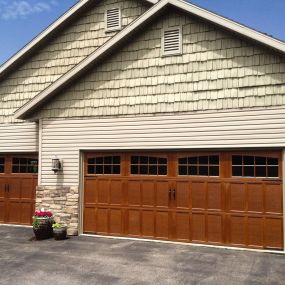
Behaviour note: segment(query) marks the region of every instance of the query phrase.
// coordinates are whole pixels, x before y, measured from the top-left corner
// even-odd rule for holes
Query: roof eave
[[[270,48],[285,54],[285,43],[277,40],[266,35],[251,29],[235,22],[196,6],[181,0],[161,0],[141,16],[99,48],[93,53],[64,75],[56,81],[41,93],[39,94],[15,112],[14,117],[18,119],[26,119],[31,112],[44,102],[52,97],[61,88],[65,86],[74,78],[80,74],[103,55],[120,42],[128,35],[136,30],[141,25],[150,19],[163,8],[169,4],[170,4],[185,11],[204,19],[238,34],[243,37],[246,37]]]
[[[94,3],[92,0],[82,0],[77,3],[58,19],[37,36],[14,55],[4,63],[5,64],[0,65],[0,78],[1,78],[15,67],[19,63],[36,49],[42,42],[48,38],[48,36],[55,32],[63,26],[68,21],[72,19],[82,10],[86,8]],[[144,0],[151,4],[155,4],[160,0]]]
[[[141,26],[142,23],[146,22],[146,20],[152,18],[155,14],[159,12],[168,4],[169,0],[159,0],[157,4],[152,7],[145,13],[141,16],[135,20],[128,26],[113,37],[100,47],[94,52],[74,67],[68,72],[62,76],[52,84],[20,108],[14,113],[14,118],[24,120],[36,108],[55,94],[59,88],[62,88],[68,84],[75,76],[79,76],[82,72],[94,62],[94,60],[99,60],[105,53],[118,44],[127,36],[132,32]],[[81,68],[82,65],[85,68]]]
[[[195,15],[214,24],[227,29],[243,36],[267,46],[276,50],[280,52],[285,53],[285,43],[281,41],[262,33],[231,20],[216,14],[197,6],[186,2],[182,0],[169,0],[169,3],[176,7]]]

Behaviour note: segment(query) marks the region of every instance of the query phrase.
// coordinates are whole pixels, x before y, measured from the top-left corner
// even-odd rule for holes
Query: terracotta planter
[[[52,238],[53,234],[52,223],[53,225],[53,219],[51,218],[36,218],[37,222],[38,222],[36,226],[33,226],[33,230],[36,238],[37,240],[41,240],[45,239]]]
[[[59,228],[54,228],[53,231],[53,235],[55,240],[62,240],[66,239],[67,233],[67,229],[66,227],[63,227]]]

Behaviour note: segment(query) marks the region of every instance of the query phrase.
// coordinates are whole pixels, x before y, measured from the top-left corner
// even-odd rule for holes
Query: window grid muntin
[[[278,178],[279,176],[279,162],[278,158],[262,156],[239,155],[232,155],[232,177],[266,178]],[[258,175],[256,170],[261,171],[262,167],[263,169],[263,174],[265,170],[265,175]],[[239,174],[241,175],[236,175],[234,174],[234,170],[236,170],[239,169]],[[242,162],[239,164],[234,164],[234,160]],[[275,173],[277,175],[271,175],[270,176],[270,171],[274,171],[271,174]],[[253,173],[250,175],[246,175],[250,172]],[[258,161],[263,161],[263,163],[258,163]]]
[[[166,176],[168,173],[168,159],[166,158],[154,156],[148,156],[132,155],[130,159],[130,174],[133,175],[147,175],[162,176]]]
[[[114,156],[98,156],[90,158],[88,158],[87,163],[87,173],[89,174],[102,175],[120,175],[121,173],[121,157],[118,155]]]
[[[38,173],[38,159],[34,158],[17,157],[13,157],[12,160],[12,173]]]
[[[215,177],[219,177],[220,173],[220,159],[219,155],[203,155],[199,156],[196,156],[182,157],[178,159],[178,175],[181,176],[202,176]]]

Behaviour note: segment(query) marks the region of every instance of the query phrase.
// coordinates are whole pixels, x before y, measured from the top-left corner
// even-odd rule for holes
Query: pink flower
[[[49,211],[42,211],[36,210],[34,214],[34,216],[41,217],[51,217],[54,215]]]

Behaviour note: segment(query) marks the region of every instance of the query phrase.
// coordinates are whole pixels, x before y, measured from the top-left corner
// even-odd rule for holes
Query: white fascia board
[[[35,97],[20,108],[14,113],[14,117],[18,119],[23,119],[28,112],[29,112],[44,100],[46,100],[53,95],[56,90],[67,83],[70,82],[73,77],[78,74],[87,67],[107,52],[111,48],[122,40],[131,32],[137,28],[147,20],[153,16],[168,4],[169,0],[162,0],[152,7],[145,13],[141,16],[135,20],[128,26],[109,40],[89,56],[82,61],[68,72],[61,77],[42,92],[35,96]]]
[[[81,8],[87,4],[90,0],[81,0],[69,10],[62,16],[36,37],[29,43],[12,57],[1,66],[0,67],[0,76],[3,71],[4,71],[10,66],[24,56],[26,53],[37,45],[51,33],[57,28],[62,25],[65,21],[73,15]]]
[[[0,76],[5,71],[11,66],[17,62],[31,50],[34,48],[43,40],[50,34],[59,27],[67,20],[79,10],[83,7],[89,2],[91,2],[94,0],[81,0],[70,9],[57,20],[53,23],[46,29],[37,36],[13,56],[9,59],[2,65],[0,67]],[[145,1],[150,3],[151,4],[155,4],[160,0],[145,0]]]
[[[191,14],[195,15],[201,18],[239,34],[247,37],[271,48],[279,51],[285,54],[285,43],[265,35],[235,22],[196,6],[182,0],[161,0],[141,16],[95,51],[67,73],[61,77],[46,89],[20,108],[14,113],[14,117],[18,119],[22,119],[43,101],[48,99],[61,87],[68,83],[78,74],[91,64],[93,63],[104,54],[142,24],[148,20],[163,8],[169,4]]]
[[[261,43],[269,47],[279,51],[285,54],[285,43],[281,41],[254,30],[250,28],[238,23],[223,17],[211,12],[204,9],[182,0],[169,0],[170,4],[181,9],[213,23],[220,26],[225,28]]]

